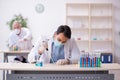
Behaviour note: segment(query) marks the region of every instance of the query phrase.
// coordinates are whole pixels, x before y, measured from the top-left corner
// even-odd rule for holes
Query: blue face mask
[[[60,47],[64,45],[57,40],[54,40],[54,44],[56,47]]]

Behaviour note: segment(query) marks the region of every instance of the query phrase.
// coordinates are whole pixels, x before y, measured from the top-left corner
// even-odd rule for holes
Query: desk
[[[3,54],[4,59],[3,62],[8,62],[8,56],[24,56],[28,55],[30,51],[4,51]]]
[[[8,56],[24,56],[28,55],[30,51],[3,51],[3,60],[4,58],[3,62],[8,62]],[[5,75],[5,69],[3,72],[3,76],[6,76]],[[6,80],[4,78],[6,77],[4,77],[3,80]]]
[[[66,65],[60,66],[62,65],[50,64],[46,64],[42,66],[44,67],[38,67],[34,65],[36,64],[22,63],[0,63],[0,70],[9,70],[14,71],[14,73],[8,74],[7,73],[7,77],[8,79],[6,80],[40,80],[40,79],[43,80],[44,77],[44,80],[84,80],[84,79],[79,79],[83,76],[84,78],[87,78],[84,75],[86,74],[91,78],[95,77],[96,75],[96,79],[92,79],[93,80],[102,80],[100,79],[100,77],[98,76],[102,76],[104,77],[107,76],[108,76],[110,70],[120,70],[120,65],[118,64],[101,64],[103,65],[99,68],[81,68],[76,64]],[[109,74],[110,78],[109,80],[110,80],[113,80],[112,74]],[[64,75],[64,78],[68,78],[66,79],[61,79],[61,77],[63,77]],[[105,79],[101,79],[103,80],[107,80],[107,77]],[[90,79],[86,79],[86,80],[90,80]],[[93,73],[95,75],[92,75]],[[39,79],[36,79],[38,78],[39,76]],[[116,80],[118,79],[113,79],[115,80]],[[55,79],[58,78],[60,79]],[[90,76],[94,76],[92,77]],[[99,79],[97,79],[98,77]],[[106,75],[104,76],[103,75]],[[76,79],[73,79],[74,78]]]

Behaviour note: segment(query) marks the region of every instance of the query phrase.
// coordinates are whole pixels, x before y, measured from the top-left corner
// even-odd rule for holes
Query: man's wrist
[[[67,63],[70,64],[70,60],[68,59],[67,58]]]

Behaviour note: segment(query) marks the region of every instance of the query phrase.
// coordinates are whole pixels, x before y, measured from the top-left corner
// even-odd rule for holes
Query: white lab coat
[[[43,38],[45,39],[42,38],[41,40],[41,38],[37,41],[35,46],[34,47],[31,51],[29,55],[28,56],[28,62],[32,63],[30,62],[36,62],[35,57],[35,56],[39,56],[38,51],[38,50],[41,45],[43,41],[47,41],[48,45],[48,52],[47,50],[45,51],[44,52],[40,57],[38,61],[42,61],[44,63],[49,63],[50,62],[51,54],[51,46],[53,41],[53,37],[48,39],[46,38],[47,39]],[[71,63],[78,63],[80,57],[80,53],[78,48],[74,39],[71,39],[67,41],[64,45],[64,47],[65,59],[69,59]]]
[[[10,34],[8,43],[10,48],[11,47],[14,45],[19,46],[17,47],[21,50],[31,50],[32,48],[32,41],[31,43],[32,36],[30,31],[28,30],[30,29],[25,28],[21,28],[21,32],[19,36],[17,35],[16,35],[15,31],[12,31]],[[20,39],[24,39],[24,38],[28,40],[26,41],[19,42]]]

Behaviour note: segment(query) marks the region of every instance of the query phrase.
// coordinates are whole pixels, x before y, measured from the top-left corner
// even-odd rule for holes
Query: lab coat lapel
[[[52,46],[52,37],[48,42],[48,53],[50,58],[51,58]]]
[[[65,59],[69,59],[69,55],[70,51],[69,48],[70,44],[69,46],[69,40],[65,43],[64,48]]]

